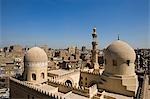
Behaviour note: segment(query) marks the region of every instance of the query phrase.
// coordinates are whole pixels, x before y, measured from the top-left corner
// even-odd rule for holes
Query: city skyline
[[[11,1],[7,0],[2,0],[1,3],[2,7],[1,10],[2,17],[1,15],[2,22],[0,27],[1,33],[1,38],[0,45],[2,46],[14,44],[20,44],[26,46],[26,45],[30,46],[47,44],[50,48],[65,48],[69,46],[75,46],[80,47],[84,45],[88,48],[92,47],[91,46],[92,37],[91,35],[93,26],[97,28],[98,40],[100,44],[98,48],[105,48],[113,41],[117,40],[118,34],[120,34],[120,39],[129,43],[132,47],[137,48],[150,48],[149,37],[149,32],[148,27],[149,29],[148,10],[149,4],[148,0],[123,0],[125,1],[117,0],[82,0],[84,1],[76,0],[61,0],[63,1],[55,0],[15,0]]]

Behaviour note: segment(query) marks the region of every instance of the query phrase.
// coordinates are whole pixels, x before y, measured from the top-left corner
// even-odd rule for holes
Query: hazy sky
[[[1,9],[0,7],[1,14],[0,16],[1,20],[0,33],[1,31],[0,40],[1,46],[13,44],[19,44],[29,46],[37,45],[46,44],[53,48],[64,48],[70,46],[76,46],[80,47],[83,45],[90,47],[92,38],[91,37],[92,28],[96,25],[98,36],[98,40],[100,44],[100,48],[108,47],[106,46],[117,39],[117,34],[120,33],[120,39],[125,41],[129,43],[133,47],[145,48],[150,48],[150,34],[148,28],[150,28],[148,19],[149,17],[148,12],[149,8],[149,0],[1,0]]]

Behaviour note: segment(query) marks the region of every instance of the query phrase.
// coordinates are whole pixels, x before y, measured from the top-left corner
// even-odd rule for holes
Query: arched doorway
[[[66,80],[65,83],[67,85],[72,86],[72,82],[70,80]]]

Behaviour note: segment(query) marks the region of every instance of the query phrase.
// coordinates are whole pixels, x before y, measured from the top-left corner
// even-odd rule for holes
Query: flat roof
[[[43,85],[37,86],[35,87],[37,87],[44,90],[48,91],[52,91],[56,88],[58,87],[54,87],[50,85],[44,84]]]
[[[118,99],[133,99],[133,97],[130,97],[118,94],[108,92],[104,91],[106,92],[102,92],[102,95],[104,95],[112,97]]]
[[[86,97],[73,93],[68,94],[65,98],[68,99],[88,99],[90,98]]]
[[[53,74],[60,76],[73,72],[75,71],[73,70],[69,70],[60,69],[56,70],[52,70],[47,72]]]

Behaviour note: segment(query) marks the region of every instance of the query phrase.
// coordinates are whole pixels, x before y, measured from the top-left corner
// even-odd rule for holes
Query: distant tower
[[[93,28],[92,39],[93,37],[92,46],[92,57],[91,64],[94,69],[94,70],[98,70],[99,68],[98,60],[98,56],[97,45],[98,45],[97,38],[96,28]]]

